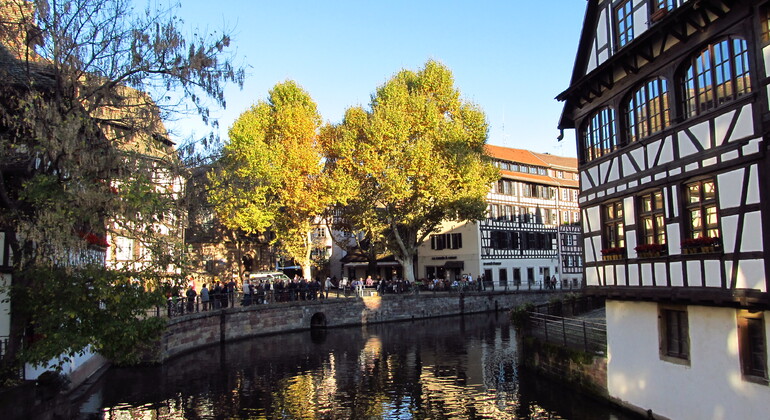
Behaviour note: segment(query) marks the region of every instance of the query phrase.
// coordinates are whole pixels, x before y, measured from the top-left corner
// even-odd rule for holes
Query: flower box
[[[652,258],[659,257],[664,254],[665,250],[665,245],[663,244],[651,243],[653,244],[643,244],[635,247],[635,249],[639,258]]]
[[[683,254],[692,254],[713,253],[719,251],[721,248],[721,242],[719,237],[699,237],[697,238],[690,238],[683,240],[681,245]]]
[[[612,261],[621,260],[625,258],[625,251],[626,251],[624,247],[617,247],[613,248],[607,248],[601,250],[602,256],[603,261]]]

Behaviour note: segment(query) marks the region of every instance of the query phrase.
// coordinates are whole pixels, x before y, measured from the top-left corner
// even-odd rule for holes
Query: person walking
[[[332,282],[330,277],[327,276],[327,277],[324,284],[325,299],[328,299],[329,290],[330,290],[332,286]]]

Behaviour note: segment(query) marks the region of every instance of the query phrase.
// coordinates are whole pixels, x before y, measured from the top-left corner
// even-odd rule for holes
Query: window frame
[[[616,52],[634,40],[634,6],[632,0],[623,0],[616,5],[613,10],[615,41]]]
[[[689,316],[686,306],[678,305],[666,305],[658,306],[659,336],[659,351],[660,359],[669,362],[677,364],[690,365],[691,351],[689,332]],[[676,321],[675,325],[672,323]]]
[[[599,109],[589,116],[584,123],[581,132],[581,146],[582,158],[584,162],[592,161],[607,155],[619,149],[621,145],[617,135],[616,114],[614,108],[607,106]]]
[[[711,111],[725,104],[733,101],[752,92],[751,69],[748,53],[748,43],[745,39],[735,36],[727,36],[707,45],[698,53],[691,56],[685,62],[678,80],[680,88],[682,117],[686,119],[695,117]],[[739,43],[741,48],[738,53],[736,47]],[[743,88],[740,87],[740,81],[743,81]],[[718,83],[720,79],[724,79],[722,84]]]
[[[684,207],[683,215],[685,232],[682,238],[693,239],[702,237],[721,238],[721,233],[720,223],[721,219],[718,204],[718,194],[716,182],[716,177],[709,177],[688,182],[683,185],[683,198],[682,202]],[[692,203],[691,186],[699,185],[698,201]],[[708,209],[713,208],[715,221],[713,226],[703,221],[709,218]],[[712,184],[713,192],[711,197],[706,197],[703,188],[705,184]],[[697,209],[701,215],[700,227],[696,227],[694,222],[693,213]]]
[[[624,104],[625,128],[628,144],[647,138],[664,130],[671,125],[670,93],[668,89],[668,81],[660,76],[648,80],[631,92]]]
[[[624,218],[625,214],[622,199],[608,203],[602,204],[602,241],[604,248],[625,248],[625,227]]]
[[[740,365],[743,378],[748,381],[767,385],[769,383],[768,378],[767,355],[767,343],[765,322],[763,312],[752,312],[748,310],[737,310],[737,322],[739,345]],[[751,339],[759,339],[761,342],[757,349]]]
[[[637,196],[638,207],[637,210],[637,219],[639,234],[638,236],[640,245],[658,244],[663,246],[667,245],[665,211],[665,197],[662,189],[656,189],[641,194]],[[645,206],[645,201],[649,198],[650,205],[648,210]],[[651,228],[647,228],[646,220],[650,220]],[[660,195],[660,200],[659,205],[655,196]]]

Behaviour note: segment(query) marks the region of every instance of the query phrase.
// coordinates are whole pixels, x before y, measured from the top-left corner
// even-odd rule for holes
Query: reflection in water
[[[134,419],[189,419],[206,418],[263,419],[267,418],[310,419],[619,419],[623,417],[554,383],[522,374],[517,368],[515,333],[504,314],[475,315],[260,337],[210,348],[176,358],[160,367],[111,369],[92,390],[89,398],[80,408],[81,418]]]

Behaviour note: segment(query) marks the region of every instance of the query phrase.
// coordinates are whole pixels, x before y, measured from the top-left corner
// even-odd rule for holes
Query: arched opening
[[[311,317],[310,324],[311,329],[324,328],[326,328],[327,323],[325,314],[320,312],[316,313]]]

